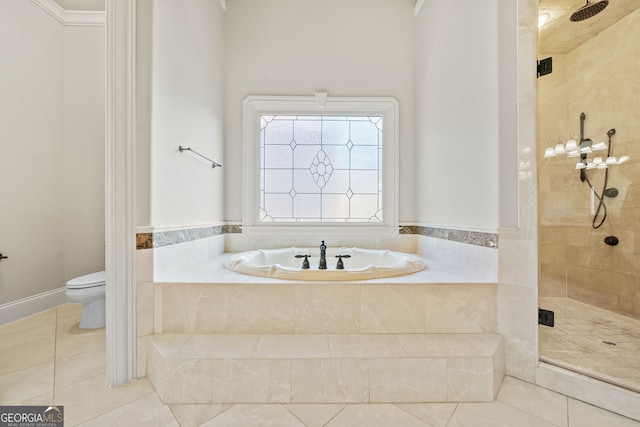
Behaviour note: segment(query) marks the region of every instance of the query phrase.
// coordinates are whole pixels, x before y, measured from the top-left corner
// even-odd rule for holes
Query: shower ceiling
[[[538,4],[539,14],[548,13],[550,18],[546,25],[540,29],[540,53],[544,55],[565,54],[601,32],[640,7],[640,0],[610,0],[608,6],[598,15],[580,22],[572,22],[568,19],[576,10],[585,5],[586,0],[539,0]],[[589,0],[593,3],[598,0]]]

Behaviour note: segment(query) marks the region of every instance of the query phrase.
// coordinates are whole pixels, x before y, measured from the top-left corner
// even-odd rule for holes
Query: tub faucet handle
[[[337,261],[336,269],[340,270],[344,269],[344,264],[342,260],[344,258],[349,258],[352,256],[350,255],[336,255],[336,258],[338,258],[338,263]]]
[[[310,265],[308,259],[310,255],[306,254],[299,254],[294,256],[297,258],[304,258],[302,269],[309,269],[310,267]]]

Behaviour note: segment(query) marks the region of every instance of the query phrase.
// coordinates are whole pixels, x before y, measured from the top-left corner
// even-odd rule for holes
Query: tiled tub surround
[[[298,282],[245,275],[226,270],[223,263],[230,254],[224,254],[210,261],[168,276],[162,282],[156,281],[154,285],[154,333],[166,332],[191,333],[494,333],[496,326],[496,284],[491,282],[472,283],[468,271],[425,258],[426,270],[403,276],[362,281],[336,282]]]
[[[147,341],[147,374],[165,403],[294,403],[436,402],[493,401],[504,376],[504,351],[501,337],[496,334],[496,283],[464,283],[465,271],[429,259],[425,271],[401,277],[363,281],[323,283],[296,282],[248,276],[224,270],[225,254],[210,262],[167,277],[167,282],[154,284],[155,311],[154,332]]]
[[[497,334],[160,334],[152,336],[149,344],[148,377],[163,403],[394,403],[443,402],[490,402],[494,400],[504,377],[502,340]]]
[[[177,241],[155,239],[154,232],[151,248],[138,250],[138,376],[148,375],[163,402],[181,403],[400,402],[436,402],[493,401],[504,377],[504,351],[501,337],[495,333],[497,256],[495,235],[475,236],[476,245],[461,243],[460,233],[449,236],[445,229],[436,237],[424,227],[386,239],[328,239],[330,247],[366,247],[435,256],[424,258],[428,268],[421,272],[392,278],[344,282],[298,282],[249,276],[225,270],[224,262],[232,253],[258,248],[298,246],[318,247],[317,239],[263,239],[213,228],[186,233],[166,232]]]

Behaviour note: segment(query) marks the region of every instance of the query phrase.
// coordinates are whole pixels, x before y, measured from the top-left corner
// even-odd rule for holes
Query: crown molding
[[[102,11],[66,11],[53,0],[30,0],[35,4],[63,25],[68,26],[106,26],[106,13]]]

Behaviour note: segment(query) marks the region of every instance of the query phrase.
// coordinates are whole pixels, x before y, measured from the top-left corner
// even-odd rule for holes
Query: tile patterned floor
[[[163,405],[148,380],[144,379],[116,388],[105,388],[104,368],[105,364],[104,329],[89,331],[78,329],[80,306],[64,305],[0,327],[0,405],[48,405],[53,403],[65,406],[65,426],[198,426],[328,426],[361,426],[506,427],[640,427],[639,423],[551,391],[509,377],[505,378],[497,400],[491,403],[376,404],[358,405],[327,404],[193,405]]]
[[[622,386],[640,393],[640,321],[567,298],[540,298],[540,307],[555,311],[555,324],[553,328],[539,326],[540,340],[540,354],[542,360]]]

